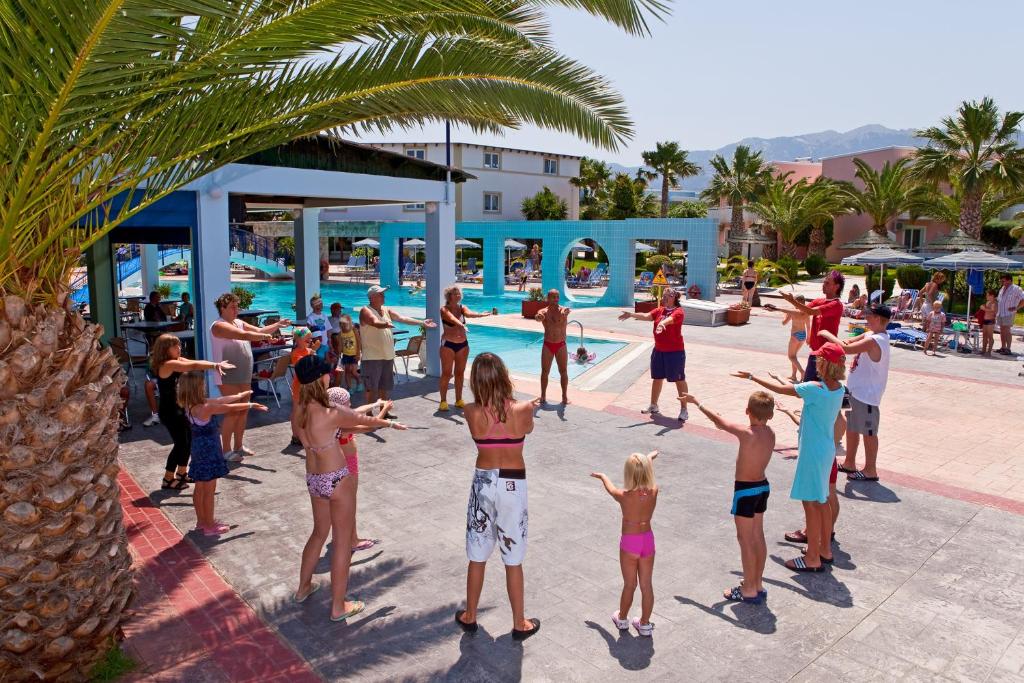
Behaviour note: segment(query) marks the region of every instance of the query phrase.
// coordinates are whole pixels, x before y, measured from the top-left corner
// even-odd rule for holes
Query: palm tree
[[[957,228],[963,229],[960,221],[964,214],[963,205],[966,200],[966,194],[960,182],[954,182],[951,186],[951,191],[947,193],[930,186],[922,187],[913,193],[908,209],[913,219],[925,216]],[[991,221],[996,220],[1003,211],[1014,206],[1024,203],[1024,190],[1011,194],[999,191],[986,191],[982,195],[976,212],[981,226],[985,226]]]
[[[582,194],[582,203],[587,204],[595,202],[606,190],[612,179],[612,174],[609,165],[605,162],[583,157],[580,163],[580,176],[570,178],[569,182],[580,189]]]
[[[118,498],[116,416],[123,374],[109,350],[96,352],[101,330],[68,309],[67,284],[81,253],[122,222],[188,183],[246,155],[321,131],[386,130],[446,119],[488,132],[531,123],[571,133],[604,148],[614,149],[633,131],[621,98],[600,75],[556,52],[540,7],[504,2],[382,0],[378,2],[246,0],[117,1],[35,0],[4,4],[0,12],[0,82],[5,83],[0,110],[0,322],[0,430],[4,468],[3,536],[4,598],[0,603],[0,679],[84,676],[118,626],[131,589],[130,562]],[[647,19],[666,13],[659,0],[592,0],[581,7],[635,35],[647,34]],[[121,208],[111,208],[118,197],[127,197]]]
[[[960,215],[955,223],[970,236],[978,239],[984,223],[981,219],[982,202],[986,193],[1002,192],[1012,194],[1024,190],[1024,152],[1016,142],[1024,112],[1009,111],[1000,118],[999,111],[992,99],[987,97],[979,101],[966,101],[962,103],[955,117],[943,118],[941,127],[932,127],[917,131],[916,135],[927,140],[929,144],[915,152],[913,172],[915,177],[933,184],[958,184],[962,197],[960,203]]]
[[[642,152],[643,163],[653,171],[648,180],[652,180],[659,176],[661,177],[661,201],[660,214],[662,218],[667,217],[669,209],[669,189],[678,187],[681,179],[698,175],[701,171],[700,167],[688,160],[688,151],[682,150],[677,142],[657,142],[655,150]]]
[[[759,198],[748,205],[748,210],[758,216],[775,232],[782,238],[782,255],[795,257],[796,249],[794,242],[811,227],[810,203],[814,200],[806,180],[802,179],[794,183],[788,182],[788,173],[767,182]]]
[[[808,186],[808,217],[811,227],[808,250],[808,255],[816,255],[824,257],[826,249],[825,238],[825,225],[839,215],[849,210],[848,192],[845,188],[845,184],[824,177],[820,177]]]
[[[715,206],[723,198],[730,202],[731,209],[731,231],[738,233],[744,229],[743,208],[745,204],[755,199],[771,176],[771,168],[764,161],[760,152],[753,152],[747,145],[738,145],[734,152],[731,163],[718,154],[709,161],[715,173],[708,187],[702,193],[702,198]]]
[[[549,220],[563,220],[567,217],[568,209],[566,201],[557,195],[545,185],[542,190],[531,197],[524,198],[521,203],[521,212],[526,220],[534,220],[538,221]]]
[[[866,214],[872,218],[872,229],[884,237],[887,233],[888,223],[909,207],[913,199],[912,194],[915,190],[914,181],[909,172],[909,159],[900,159],[893,163],[887,161],[879,172],[858,157],[852,160],[857,169],[855,175],[864,185],[863,190],[850,185],[846,186],[844,192],[846,201],[859,214]]]

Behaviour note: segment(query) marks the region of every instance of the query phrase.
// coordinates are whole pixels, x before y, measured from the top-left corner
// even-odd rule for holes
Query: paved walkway
[[[578,405],[542,410],[527,445],[530,491],[530,547],[525,566],[528,615],[542,618],[542,632],[521,646],[510,641],[511,622],[499,560],[492,561],[482,601],[481,633],[466,637],[450,622],[465,596],[464,514],[474,450],[460,414],[436,415],[436,384],[424,381],[402,385],[396,411],[413,430],[361,437],[360,533],[384,539],[378,550],[356,556],[350,594],[368,602],[368,611],[348,624],[330,624],[326,590],[300,606],[288,599],[296,584],[299,552],[311,527],[300,452],[288,448],[287,407],[253,418],[248,444],[261,453],[236,467],[218,488],[217,514],[235,527],[217,542],[187,532],[194,524],[190,496],[156,489],[168,443],[164,429],[135,427],[123,441],[121,461],[173,527],[152,521],[170,539],[185,531],[178,553],[194,547],[256,614],[325,679],[406,680],[792,680],[929,680],[1024,681],[1024,570],[1019,549],[1024,542],[1024,517],[1010,511],[892,483],[843,485],[835,569],[823,575],[794,575],[780,565],[799,551],[780,536],[800,523],[799,505],[787,498],[794,462],[786,451],[774,458],[768,472],[774,488],[766,523],[770,557],[766,574],[770,597],[766,607],[722,603],[720,590],[737,582],[738,558],[729,506],[735,445],[697,420],[681,429],[675,419],[652,421],[635,412],[643,383],[621,391],[590,392],[612,397],[600,411]],[[661,448],[656,470],[663,491],[653,525],[657,536],[655,635],[651,640],[614,632],[609,620],[621,584],[617,559],[618,509],[588,473],[601,469],[617,480],[628,452]],[[733,352],[746,361],[772,362],[771,352],[731,351],[744,331],[688,329],[694,390],[729,413],[750,385],[722,376]],[[178,570],[181,583],[206,564],[189,562]],[[782,445],[788,441],[783,419],[776,419]],[[317,570],[326,579],[328,553]]]

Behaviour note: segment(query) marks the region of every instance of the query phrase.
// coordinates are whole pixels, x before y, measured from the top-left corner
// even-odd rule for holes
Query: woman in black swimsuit
[[[449,382],[454,375],[456,408],[464,408],[462,396],[465,369],[469,352],[466,322],[467,318],[478,318],[493,315],[495,312],[477,313],[471,311],[461,303],[462,293],[459,287],[453,286],[445,290],[445,305],[441,308],[442,334],[442,345],[440,350],[441,364],[441,376],[439,380],[440,403],[439,410],[446,411],[450,408],[446,400]]]
[[[744,302],[751,303],[753,296],[753,291],[755,287],[758,276],[757,270],[755,269],[753,260],[748,260],[746,269],[741,276],[743,287],[742,296]]]

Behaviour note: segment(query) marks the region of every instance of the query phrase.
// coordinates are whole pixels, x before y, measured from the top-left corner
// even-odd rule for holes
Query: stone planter
[[[750,310],[749,308],[735,309],[731,308],[726,311],[726,321],[728,325],[742,325],[749,322]]]
[[[649,313],[659,306],[657,301],[634,301],[634,312],[639,313]]]
[[[548,305],[546,301],[537,301],[523,300],[521,303],[521,309],[522,317],[532,319],[542,310]]]

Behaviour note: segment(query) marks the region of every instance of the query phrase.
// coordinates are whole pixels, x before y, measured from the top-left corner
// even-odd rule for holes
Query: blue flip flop
[[[748,597],[743,595],[740,586],[735,586],[730,591],[728,595],[724,595],[725,599],[734,602],[741,602],[749,604],[761,604],[766,596],[766,591],[763,595],[760,591],[755,597]]]

